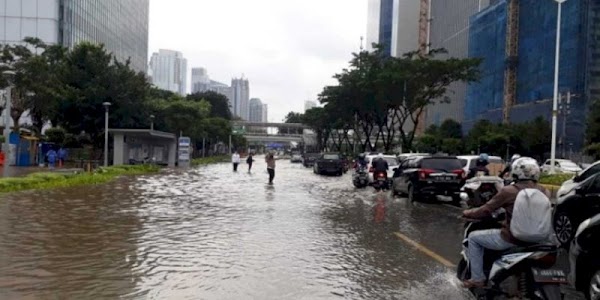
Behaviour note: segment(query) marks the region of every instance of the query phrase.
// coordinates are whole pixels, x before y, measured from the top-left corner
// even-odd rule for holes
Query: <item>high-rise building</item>
[[[257,98],[251,98],[249,102],[249,117],[248,121],[257,123],[262,122],[263,122],[263,104],[261,100]]]
[[[268,104],[263,104],[262,115],[262,122],[267,123],[268,123]]]
[[[305,111],[306,113],[306,111],[311,109],[317,106],[317,103],[314,101],[305,101],[304,109]]]
[[[367,49],[372,49],[372,44],[380,44],[384,49],[384,53],[391,55],[392,43],[394,0],[369,0],[368,4],[367,33]]]
[[[194,92],[193,88],[196,83],[201,83],[206,84],[210,82],[210,78],[209,77],[206,69],[204,68],[192,68],[191,73],[191,78],[192,92]]]
[[[170,50],[161,49],[153,54],[150,61],[150,75],[152,79],[152,83],[159,88],[183,95],[187,95],[187,61],[181,52]]]
[[[402,57],[405,53],[419,50],[419,26],[420,0],[394,0],[392,14],[391,55],[395,57]]]
[[[245,120],[249,120],[249,96],[250,92],[249,83],[248,79],[242,78],[238,79],[234,78],[231,83],[232,95],[231,101],[232,105],[232,111],[234,115]]]
[[[87,41],[104,44],[107,50],[113,53],[118,60],[124,62],[130,58],[132,68],[138,71],[147,72],[148,42],[149,0],[105,0],[101,1],[93,0],[0,0],[0,43],[19,44],[26,37],[36,37],[49,44],[61,44],[70,48],[83,41]]]
[[[232,100],[232,89],[227,85],[223,83],[217,81],[211,80],[205,68],[192,68],[192,78],[191,85],[192,83],[191,93],[198,93],[212,91],[221,94],[227,97],[230,107],[232,107],[231,98]]]
[[[436,56],[441,59],[450,57],[459,58],[465,58],[469,57],[469,32],[471,28],[470,17],[489,6],[490,0],[431,0],[430,44],[432,49],[442,48],[446,49],[449,53]],[[444,101],[440,101],[428,107],[425,122],[426,126],[434,124],[438,125],[447,119],[452,119],[463,123],[467,84],[458,82],[450,85],[448,89],[450,92],[443,97]],[[445,100],[450,100],[449,103]]]

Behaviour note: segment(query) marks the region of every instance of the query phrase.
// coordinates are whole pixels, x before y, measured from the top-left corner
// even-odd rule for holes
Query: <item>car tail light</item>
[[[452,171],[452,173],[457,174],[460,178],[465,179],[467,176],[464,170],[460,169]]]
[[[435,171],[436,170],[426,169],[422,169],[418,171],[419,177],[419,179],[424,180],[428,178],[430,174],[434,173]]]

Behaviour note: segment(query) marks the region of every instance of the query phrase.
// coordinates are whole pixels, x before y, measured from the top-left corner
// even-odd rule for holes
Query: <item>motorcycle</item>
[[[388,190],[390,185],[389,182],[387,175],[387,172],[383,171],[375,171],[373,175],[374,182],[373,185],[376,190]]]
[[[368,184],[369,179],[368,176],[368,171],[366,167],[364,166],[358,166],[353,175],[353,183],[356,188],[365,188]]]
[[[484,256],[484,272],[489,280],[486,288],[474,288],[470,290],[477,299],[503,299],[517,296],[528,299],[562,299],[560,285],[567,283],[566,274],[562,270],[554,268],[558,253],[557,245],[547,244],[540,244],[524,247],[511,248],[505,251],[496,251],[485,249]],[[479,230],[502,228],[500,222],[505,215],[501,212],[490,218],[482,220],[467,220],[465,224],[465,230],[463,244],[462,257],[457,267],[457,278],[462,281],[470,279],[470,265],[467,254],[469,233]]]
[[[494,176],[478,176],[470,179],[466,181],[465,185],[461,189],[461,198],[466,201],[467,204],[470,208],[482,206],[490,200],[503,188],[505,184],[504,180],[498,177]]]

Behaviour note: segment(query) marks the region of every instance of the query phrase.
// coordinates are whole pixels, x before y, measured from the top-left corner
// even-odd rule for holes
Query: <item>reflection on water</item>
[[[267,185],[267,173],[258,166],[251,174],[244,172],[232,173],[228,164],[198,168],[187,172],[173,171],[161,175],[122,179],[108,185],[3,195],[0,204],[0,298],[161,299],[322,299],[338,298],[359,299],[460,299],[464,296],[454,284],[452,272],[395,239],[392,233],[401,229],[422,238],[446,227],[443,209],[419,209],[403,200],[374,201],[371,190],[355,191],[348,175],[342,179],[316,176],[299,165],[279,162],[274,186]],[[455,242],[460,230],[458,226],[439,251],[457,255]]]

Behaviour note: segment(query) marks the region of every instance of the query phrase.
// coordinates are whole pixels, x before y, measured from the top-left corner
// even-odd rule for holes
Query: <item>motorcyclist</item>
[[[511,170],[512,164],[518,159],[522,157],[518,154],[514,154],[511,159],[510,163],[506,165],[505,169],[500,173],[499,177],[501,178],[505,178],[506,175],[510,175],[511,174]]]
[[[470,169],[467,178],[469,179],[473,178],[477,176],[489,176],[490,172],[487,166],[489,163],[489,157],[486,153],[482,153],[476,162],[476,166],[475,167]]]
[[[372,166],[375,172],[384,172],[387,174],[388,168],[389,170],[389,165],[387,161],[384,158],[383,154],[381,153],[379,153],[377,157],[373,159]]]
[[[355,163],[354,168],[358,170],[358,169],[362,167],[366,168],[368,165],[368,163],[366,159],[366,155],[364,153],[360,153],[357,160]]]
[[[540,169],[535,159],[524,157],[515,161],[512,165],[512,175],[516,182],[512,185],[503,187],[497,195],[481,207],[463,211],[463,217],[469,219],[481,219],[491,216],[493,212],[504,207],[506,214],[506,218],[501,229],[494,229],[475,231],[470,234],[468,238],[468,249],[467,253],[470,263],[471,275],[470,279],[463,282],[463,285],[468,288],[477,287],[484,287],[486,280],[483,263],[484,250],[488,249],[500,251],[508,249],[513,247],[527,244],[517,239],[511,234],[510,227],[514,204],[518,193],[522,190],[528,188],[534,188],[539,190],[550,196],[548,191],[537,183],[540,175]]]

